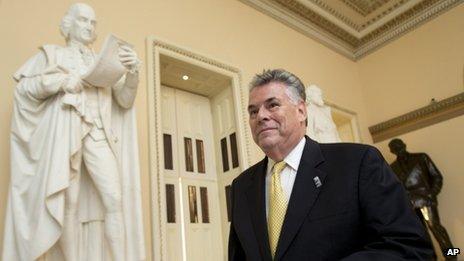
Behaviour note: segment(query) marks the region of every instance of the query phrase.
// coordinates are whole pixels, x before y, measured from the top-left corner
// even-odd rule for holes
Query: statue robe
[[[324,105],[322,106],[315,104],[310,101],[307,107],[308,115],[308,119],[307,134],[310,138],[319,142],[320,143],[330,143],[341,142],[336,126],[332,118],[331,113],[330,107]]]
[[[81,93],[76,94],[64,93],[61,89],[72,66],[64,48],[57,46],[47,45],[42,47],[40,52],[23,65],[13,77],[18,83],[15,89],[10,141],[11,153],[11,181],[7,206],[3,255],[3,260],[13,261],[46,260],[64,260],[57,242],[62,232],[65,207],[65,192],[73,175],[81,175],[78,214],[80,223],[79,228],[79,260],[109,260],[109,251],[105,245],[104,224],[104,213],[99,196],[84,168],[79,166],[77,158],[81,156],[81,142],[89,128],[85,120],[85,96]],[[140,179],[135,112],[132,104],[135,97],[136,89],[127,88],[123,79],[114,86],[107,88],[98,88],[99,107],[107,139],[118,161],[122,189],[126,250],[126,260],[144,260],[145,256],[142,217]]]

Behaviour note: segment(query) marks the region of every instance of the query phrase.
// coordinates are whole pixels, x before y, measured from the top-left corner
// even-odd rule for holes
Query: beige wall
[[[372,125],[421,107],[427,105],[432,97],[439,100],[464,92],[463,76],[464,54],[463,50],[464,36],[464,5],[460,5],[454,9],[424,25],[360,61],[359,66],[366,106],[369,110],[368,117],[368,124]],[[464,245],[464,209],[461,201],[463,197],[462,187],[464,183],[464,164],[462,151],[464,147],[464,115],[444,122],[400,136],[407,145],[410,152],[425,152],[430,155],[444,176],[444,185],[441,193],[438,198],[439,202],[439,209],[442,222],[447,229],[454,244],[462,249]],[[374,145],[380,149],[389,162],[394,161],[394,156],[388,151],[388,140]]]
[[[345,58],[236,0],[221,0],[169,1],[159,0],[127,1],[87,1],[95,8],[99,22],[97,30],[100,36],[96,44],[97,50],[106,34],[112,32],[134,44],[142,60],[146,61],[145,37],[152,35],[242,69],[244,85],[257,72],[265,68],[283,67],[299,75],[305,83],[315,83],[324,90],[326,99],[358,113],[362,137],[365,142],[372,141],[367,131],[368,126],[404,113],[427,104],[431,98],[441,99],[463,91],[463,59],[462,44],[464,40],[464,6],[460,6],[430,22],[356,63]],[[9,180],[9,131],[13,97],[14,83],[11,76],[18,67],[37,51],[37,47],[45,43],[64,44],[57,27],[71,1],[45,0],[0,0],[0,33],[2,40],[0,51],[1,62],[0,67],[0,117],[3,121],[0,130],[0,246],[3,241],[3,227],[6,197]],[[457,246],[464,246],[464,209],[456,201],[463,196],[459,189],[464,183],[464,162],[457,159],[464,142],[460,129],[464,129],[464,116],[401,136],[413,151],[427,152],[443,172],[445,179],[444,187],[439,199],[442,219]],[[150,233],[148,151],[148,136],[146,74],[144,66],[141,73],[141,80],[136,103],[138,122],[144,217],[148,256],[151,242]],[[384,142],[377,144],[389,161],[393,159]],[[262,155],[255,146],[253,161],[257,161]]]
[[[112,32],[134,44],[142,60],[146,62],[145,39],[150,34],[170,42],[235,66],[242,70],[245,85],[254,74],[265,68],[282,67],[294,72],[306,83],[315,83],[323,88],[327,99],[345,108],[358,112],[364,140],[370,140],[366,127],[366,117],[362,99],[361,82],[356,64],[347,59],[274,20],[235,0],[220,0],[171,1],[157,0],[129,1],[87,1],[95,9],[99,20],[98,27],[99,39],[96,44],[97,50],[106,34]],[[11,77],[15,70],[37,51],[37,47],[44,43],[64,44],[57,28],[61,18],[72,1],[44,0],[0,0],[0,33],[2,40],[0,51],[0,83],[1,89],[0,102],[2,123],[0,137],[0,244],[2,246],[5,205],[9,180],[9,131],[13,97],[14,83]],[[148,138],[146,73],[144,68],[141,73],[141,80],[135,105],[137,109],[144,216],[146,235],[147,251],[151,243],[150,234],[148,151]],[[254,162],[261,157],[255,147]]]

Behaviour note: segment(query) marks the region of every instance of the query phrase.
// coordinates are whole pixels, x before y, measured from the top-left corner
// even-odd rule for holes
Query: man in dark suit
[[[306,111],[304,86],[296,76],[283,70],[268,70],[252,79],[248,103],[249,121],[254,140],[266,155],[264,159],[244,172],[233,181],[231,192],[232,204],[232,217],[229,240],[229,260],[345,260],[428,260],[432,255],[432,249],[423,227],[411,208],[402,186],[378,151],[370,146],[358,144],[319,144],[305,136]]]

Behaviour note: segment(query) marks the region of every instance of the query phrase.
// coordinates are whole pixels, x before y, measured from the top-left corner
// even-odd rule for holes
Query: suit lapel
[[[306,137],[306,142],[292,191],[283,225],[276,252],[275,260],[279,260],[286,251],[314,204],[323,185],[326,174],[316,168],[324,159],[320,149],[319,144]],[[316,187],[314,178],[319,179],[322,185],[322,186]]]
[[[259,250],[264,260],[271,260],[270,249],[268,235],[267,223],[266,214],[265,191],[265,180],[267,164],[267,158],[264,158],[258,165],[255,172],[252,177],[251,181],[248,188],[246,192],[248,204],[250,211],[253,227],[259,246]]]

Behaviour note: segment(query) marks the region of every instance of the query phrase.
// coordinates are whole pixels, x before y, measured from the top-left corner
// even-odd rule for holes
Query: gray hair
[[[272,69],[274,70],[266,69],[260,74],[256,74],[252,80],[250,84],[249,92],[250,90],[251,92],[254,88],[265,85],[272,82],[276,82],[281,83],[287,86],[286,92],[292,103],[296,104],[300,101],[306,102],[306,96],[305,89],[304,85],[298,77],[291,73],[285,70],[281,69]]]
[[[87,7],[92,8],[86,4],[82,3],[73,3],[69,8],[67,12],[63,18],[62,18],[60,26],[60,30],[61,34],[66,38],[64,39],[68,39],[69,35],[69,32],[72,25],[72,23],[76,17],[77,14],[80,7]]]
[[[304,84],[302,82],[297,76],[283,69],[274,69],[272,70],[268,69],[259,74],[255,75],[250,83],[249,91],[251,92],[254,88],[268,84],[272,82],[283,83],[286,87],[286,93],[292,103],[296,105],[300,101],[306,102],[306,96]],[[306,127],[308,124],[308,120],[306,117],[305,123]]]

